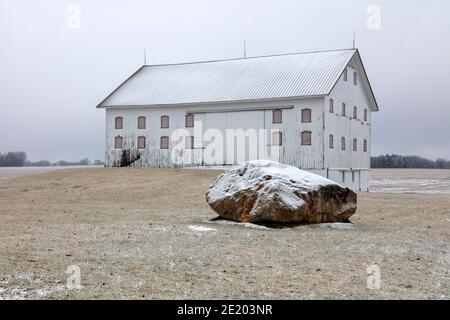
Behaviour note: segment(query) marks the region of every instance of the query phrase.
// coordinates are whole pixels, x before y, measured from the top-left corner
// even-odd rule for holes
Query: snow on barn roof
[[[375,99],[366,75],[357,49],[342,50],[289,54],[188,63],[143,66],[130,77],[96,107],[143,106],[217,103],[232,102],[270,100],[304,97],[324,96],[329,94],[341,75],[344,69],[355,56],[354,62],[362,72],[363,83],[369,93],[372,111],[378,109]]]

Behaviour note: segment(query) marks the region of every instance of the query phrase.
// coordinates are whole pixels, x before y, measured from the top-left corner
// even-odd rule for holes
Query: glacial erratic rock
[[[357,211],[357,195],[351,190],[321,176],[290,166],[267,160],[258,160],[244,163],[235,168],[225,171],[213,181],[206,194],[207,201],[214,211],[224,218],[235,221],[254,222],[294,223],[307,222],[313,223],[334,222],[344,222]]]

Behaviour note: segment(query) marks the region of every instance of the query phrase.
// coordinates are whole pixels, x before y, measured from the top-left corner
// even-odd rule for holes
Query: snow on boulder
[[[341,222],[346,220],[355,213],[357,206],[357,195],[351,190],[321,176],[290,166],[267,160],[258,160],[244,163],[235,168],[225,171],[213,181],[206,194],[207,202],[221,217],[235,221],[256,222],[267,222],[296,223],[306,221],[311,223],[334,222]]]

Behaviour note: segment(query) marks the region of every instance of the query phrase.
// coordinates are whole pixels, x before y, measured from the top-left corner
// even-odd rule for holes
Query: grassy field
[[[137,169],[127,168],[93,168],[57,171],[0,180],[0,299],[71,298],[290,298],[299,299],[322,298],[356,299],[387,298],[450,299],[450,196],[443,194],[388,193],[358,193],[358,211],[350,220],[354,223],[343,228],[306,225],[293,228],[275,229],[210,221],[217,216],[205,202],[205,193],[211,181],[220,172],[211,170]],[[381,288],[373,290],[367,288],[367,268],[376,264],[381,270]],[[65,285],[69,275],[64,272],[72,265],[80,267],[81,289],[70,289]],[[387,177],[392,180],[397,173],[403,180],[403,170],[388,171]]]

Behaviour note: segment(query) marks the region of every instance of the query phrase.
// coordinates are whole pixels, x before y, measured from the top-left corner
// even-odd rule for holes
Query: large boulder
[[[330,222],[340,222],[345,221],[354,214],[357,208],[357,195],[351,190],[321,176],[290,166],[267,160],[258,160],[244,163],[235,168],[225,171],[213,181],[206,194],[208,204],[222,217],[234,221],[257,222],[294,223],[305,222],[315,223]]]

